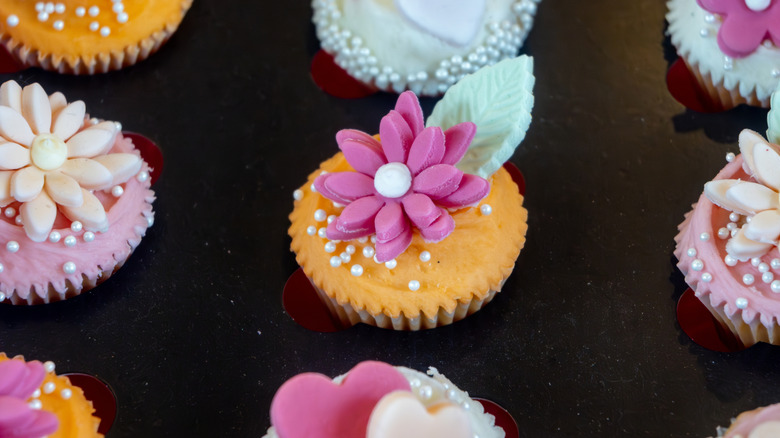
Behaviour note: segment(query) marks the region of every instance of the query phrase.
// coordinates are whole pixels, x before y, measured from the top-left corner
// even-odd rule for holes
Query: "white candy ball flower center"
[[[407,166],[399,162],[393,162],[381,166],[377,171],[374,178],[374,186],[378,193],[387,198],[397,198],[402,196],[407,193],[411,186],[412,182],[412,176],[410,171]]]
[[[745,0],[746,4],[748,8],[754,11],[762,11],[768,8],[772,0]]]
[[[66,144],[56,136],[52,134],[42,134],[35,137],[32,143],[30,152],[32,162],[39,168],[43,170],[53,170],[59,168],[66,161],[68,152]]]

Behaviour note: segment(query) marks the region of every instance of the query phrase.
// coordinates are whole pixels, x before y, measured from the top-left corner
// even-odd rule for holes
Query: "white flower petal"
[[[747,238],[744,233],[744,229],[740,229],[737,234],[728,241],[726,245],[727,253],[741,261],[745,261],[751,258],[761,256],[770,250],[773,246],[772,244],[753,241]]]
[[[36,198],[43,188],[44,180],[44,173],[32,166],[27,167],[15,172],[11,178],[11,194],[18,202],[28,202]]]
[[[0,135],[9,140],[24,145],[31,145],[35,135],[22,115],[18,112],[6,106],[0,106]]]
[[[754,169],[755,172],[753,176],[759,181],[776,191],[780,190],[780,154],[768,143],[764,142],[755,145],[753,149]]]
[[[76,133],[80,129],[84,122],[86,112],[86,108],[83,101],[77,101],[68,105],[57,113],[52,126],[52,133],[56,135],[63,140],[67,140]]]
[[[112,181],[112,185],[120,184],[125,182],[139,172],[143,163],[142,159],[138,155],[127,153],[115,153],[96,157],[93,159],[107,168],[111,173],[113,177]]]
[[[729,189],[742,181],[727,179],[725,180],[716,180],[708,182],[704,185],[704,194],[711,202],[720,207],[744,215],[748,215],[749,213],[743,210],[727,198],[726,194]]]
[[[51,132],[52,116],[52,111],[48,96],[40,84],[34,83],[25,87],[22,92],[22,114],[28,122],[30,127],[35,134],[47,134]]]
[[[57,215],[57,208],[55,204],[45,192],[41,192],[36,198],[31,201],[23,203],[20,208],[20,212],[25,232],[30,239],[36,242],[42,242],[46,240],[51,230]]]
[[[21,114],[21,102],[22,88],[18,83],[12,80],[10,80],[0,85],[0,105],[6,106]]]
[[[68,157],[83,157],[90,158],[106,152],[113,146],[115,138],[118,132],[116,123],[110,121],[106,121],[90,127],[78,133],[69,139],[66,143],[68,147]]]
[[[60,92],[56,92],[49,96],[49,100],[53,116],[55,115],[60,111],[67,106],[67,101],[64,95]]]
[[[739,135],[739,143],[740,151],[743,157],[744,167],[747,167],[746,172],[752,175],[755,169],[754,164],[753,150],[755,145],[761,143],[765,142],[764,138],[759,134],[754,131],[746,129],[743,129]]]
[[[90,192],[82,189],[82,194],[84,201],[80,207],[70,207],[62,206],[62,211],[64,215],[73,221],[77,220],[83,223],[84,229],[95,232],[103,232],[107,230],[109,225],[105,209],[98,199]]]
[[[0,144],[0,169],[7,170],[17,170],[30,164],[30,150],[15,143],[9,142]]]
[[[4,207],[14,201],[13,196],[12,198],[10,188],[11,186],[11,178],[14,172],[12,171],[0,171],[0,207]]]
[[[731,205],[738,207],[739,209],[752,215],[762,211],[779,208],[778,193],[763,185],[751,182],[741,181],[727,190],[725,195],[727,200],[731,201]]]
[[[48,194],[57,204],[70,207],[77,207],[83,204],[83,197],[81,188],[77,182],[71,177],[55,172],[48,172],[45,177],[45,189]]]
[[[60,172],[76,180],[80,186],[89,190],[103,189],[111,186],[113,179],[111,172],[106,167],[92,159],[84,158],[75,158],[67,160],[60,168]]]
[[[752,217],[751,221],[743,226],[744,236],[751,240],[776,245],[780,234],[780,211],[776,210],[766,210]]]

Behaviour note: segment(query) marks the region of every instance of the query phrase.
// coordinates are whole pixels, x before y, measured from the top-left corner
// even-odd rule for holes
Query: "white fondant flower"
[[[116,123],[108,121],[85,127],[86,108],[84,102],[76,101],[69,104],[60,92],[48,96],[38,83],[21,88],[15,81],[7,81],[0,86],[0,207],[15,201],[21,202],[20,211],[25,231],[29,238],[39,242],[45,240],[52,229],[58,210],[72,221],[80,221],[86,231],[106,231],[108,224],[105,208],[91,191],[106,189],[126,181],[140,170],[143,161],[137,155],[124,153],[107,154],[113,145],[119,130]]]
[[[705,184],[704,193],[711,202],[723,208],[745,216],[749,219],[727,243],[726,249],[729,254],[741,261],[762,256],[780,242],[780,146],[768,142],[756,132],[744,129],[739,135],[739,145],[743,160],[743,168],[756,182],[728,179],[711,181]]]

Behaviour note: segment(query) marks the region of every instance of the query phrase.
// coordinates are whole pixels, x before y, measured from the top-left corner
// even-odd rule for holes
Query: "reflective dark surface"
[[[665,2],[658,0],[608,1],[544,0],[523,52],[535,56],[536,103],[531,131],[512,159],[526,176],[529,239],[505,288],[487,308],[452,326],[416,333],[402,333],[361,326],[334,333],[317,333],[300,327],[282,309],[282,288],[297,267],[286,234],[293,191],[320,162],[336,152],[335,131],[347,127],[372,131],[395,102],[395,95],[379,94],[356,100],[337,99],[320,91],[309,77],[309,65],[318,45],[311,26],[309,2],[229,2],[197,0],[176,35],[160,52],[133,68],[94,77],[67,77],[34,69],[0,76],[63,91],[70,100],[83,99],[92,116],[121,121],[125,130],[142,133],[161,145],[166,169],[156,184],[156,222],[124,268],[92,292],[66,302],[31,308],[0,306],[0,351],[58,363],[58,371],[94,374],[111,385],[118,399],[118,414],[109,437],[203,436],[260,437],[269,425],[268,409],[275,390],[291,376],[309,370],[336,376],[364,359],[377,359],[422,370],[433,365],[472,395],[496,401],[513,415],[523,436],[636,437],[705,437],[741,411],[780,401],[780,347],[759,345],[737,353],[717,353],[694,344],[676,323],[675,304],[686,287],[672,257],[676,227],[708,181],[725,163],[725,153],[737,151],[736,138],[742,128],[766,131],[765,110],[741,107],[725,113],[701,114],[686,110],[666,91],[665,73],[674,55],[664,37]],[[436,99],[423,99],[423,109],[428,115]]]

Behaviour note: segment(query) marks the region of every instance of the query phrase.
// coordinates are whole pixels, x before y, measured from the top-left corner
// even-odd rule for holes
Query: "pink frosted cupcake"
[[[153,221],[152,203],[154,195],[150,188],[149,168],[129,139],[122,137],[118,122],[89,120],[83,101],[68,102],[60,92],[48,95],[38,83],[22,88],[12,80],[0,86],[0,201],[3,213],[0,217],[0,301],[15,304],[32,304],[47,303],[73,297],[105,280],[126,261]]]
[[[718,438],[775,438],[780,436],[780,403],[768,406],[741,413],[732,423],[728,429],[718,427]]]

